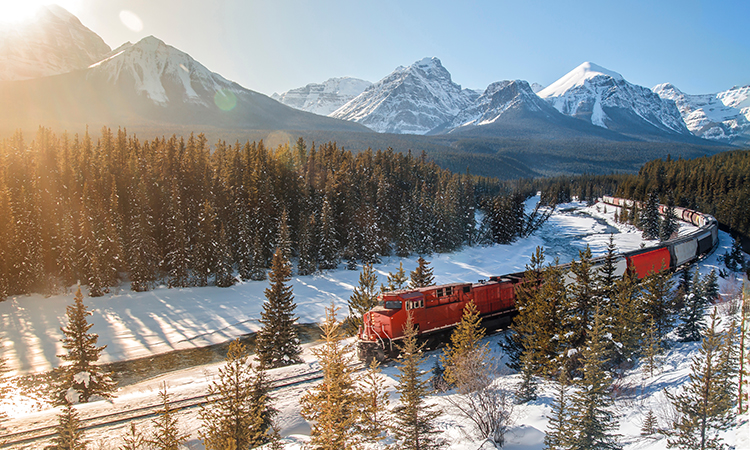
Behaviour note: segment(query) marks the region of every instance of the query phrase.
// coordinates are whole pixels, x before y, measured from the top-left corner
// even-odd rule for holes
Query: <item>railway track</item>
[[[81,419],[81,429],[85,431],[94,429],[107,427],[131,421],[152,418],[158,415],[159,411],[163,408],[163,404],[153,404],[115,412],[88,417]],[[13,448],[13,446],[27,444],[51,438],[56,434],[55,430],[56,424],[14,432],[0,436],[0,448]],[[271,381],[271,390],[274,391],[303,384],[310,383],[322,379],[323,375],[321,370],[281,378]],[[170,401],[170,407],[175,411],[182,411],[199,407],[207,403],[205,395],[201,395]],[[357,364],[353,367],[363,368],[362,364]]]

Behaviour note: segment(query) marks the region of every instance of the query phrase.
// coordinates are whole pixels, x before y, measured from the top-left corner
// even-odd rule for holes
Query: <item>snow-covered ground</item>
[[[183,348],[191,348],[225,341],[257,329],[266,282],[245,282],[230,288],[157,289],[146,293],[135,293],[123,288],[105,297],[83,299],[95,314],[88,319],[95,324],[92,331],[100,335],[99,343],[108,345],[103,357],[105,361],[130,359]],[[536,246],[544,245],[550,262],[556,257],[567,263],[589,244],[595,256],[604,253],[610,233],[614,233],[616,245],[621,252],[638,248],[644,243],[636,229],[613,222],[614,207],[601,205],[570,204],[561,206],[539,232],[512,245],[466,248],[459,252],[429,256],[437,283],[470,281],[522,270]],[[59,364],[56,355],[62,352],[59,327],[65,325],[65,306],[73,301],[70,294],[45,298],[38,295],[13,298],[0,304],[0,340],[3,344],[2,352],[11,367],[21,373],[47,370]],[[650,408],[659,416],[665,408],[663,388],[673,389],[686,382],[691,358],[697,351],[699,345],[677,343],[663,358],[663,370],[649,379],[637,367],[619,383],[627,394],[617,401],[621,439],[626,449],[649,450],[667,448],[665,439],[644,439],[639,436],[643,414]],[[94,402],[77,406],[82,416],[142,405],[156,404],[159,387],[166,381],[170,393],[179,398],[201,395],[220,365],[214,364],[167,373],[120,389],[115,400]],[[324,316],[324,309],[333,302],[345,312],[347,300],[358,280],[359,272],[342,269],[309,276],[295,277],[292,281],[300,323],[315,323]],[[554,384],[543,384],[538,401],[514,407],[514,424],[507,436],[506,450],[542,450],[544,433],[553,398]],[[280,411],[277,420],[288,448],[297,449],[305,442],[309,427],[299,414],[298,400],[310,385],[301,385],[275,392],[274,406]],[[55,423],[57,410],[34,407],[34,402],[15,396],[13,405],[1,405],[12,419],[4,425],[10,432]],[[471,450],[480,448],[481,442],[475,442],[462,431],[466,421],[448,411],[444,393],[430,399],[445,409],[438,425],[452,449]],[[102,448],[117,448],[127,425],[93,430],[86,437]],[[738,426],[724,434],[725,441],[737,449],[750,448],[750,416],[738,418]],[[200,424],[196,408],[180,413],[181,426],[192,435],[189,448],[203,448],[198,439]],[[271,377],[281,377],[312,370],[317,366],[309,348],[315,344],[305,344],[302,364],[272,371]],[[381,282],[385,282],[385,275],[397,269],[400,261],[408,272],[416,266],[416,258],[400,259],[393,257],[376,266]],[[700,263],[702,274],[718,267],[716,257],[730,248],[732,238],[720,231],[720,245],[716,252]],[[501,363],[497,382],[510,387],[518,381]],[[395,386],[398,369],[392,362],[382,370],[390,387]],[[501,361],[502,356],[497,343],[503,338],[501,333],[487,338],[494,355]],[[720,279],[722,292],[726,293],[738,287],[738,283]],[[428,373],[439,353],[428,354],[422,370]],[[680,233],[688,233],[692,226],[683,224]],[[391,391],[391,405],[397,401],[396,392]]]

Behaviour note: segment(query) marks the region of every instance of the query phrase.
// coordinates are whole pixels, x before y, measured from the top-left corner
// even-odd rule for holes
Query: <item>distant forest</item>
[[[584,175],[532,180],[524,180],[521,184],[527,189],[537,189],[543,191],[543,200],[548,203],[568,201],[573,195],[588,201],[612,192],[619,197],[645,201],[649,193],[654,192],[660,197],[660,202],[693,209],[713,215],[719,222],[746,237],[750,237],[750,164],[750,149],[720,153],[709,157],[701,157],[689,160],[668,158],[650,161],[643,166],[637,175]]]
[[[32,142],[26,142],[20,132],[0,143],[0,297],[33,292],[53,294],[77,282],[88,285],[90,296],[101,295],[126,280],[134,291],[149,290],[159,282],[174,287],[233,284],[236,278],[264,280],[275,248],[282,247],[296,263],[299,275],[337,267],[340,262],[377,262],[380,256],[451,251],[476,239],[475,210],[481,197],[498,193],[502,187],[495,181],[475,176],[452,174],[421,156],[384,151],[364,151],[355,155],[332,144],[307,144],[300,138],[295,145],[267,148],[262,141],[229,144],[221,140],[210,146],[203,134],[141,141],[123,130],[103,129],[96,142],[88,135],[58,135],[41,127]]]

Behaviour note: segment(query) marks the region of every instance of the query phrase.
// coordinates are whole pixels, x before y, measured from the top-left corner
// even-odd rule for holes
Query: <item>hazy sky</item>
[[[438,56],[455,81],[465,87],[484,89],[491,82],[508,79],[521,79],[548,85],[584,61],[591,61],[623,75],[628,81],[649,87],[668,81],[687,93],[711,93],[750,83],[750,36],[747,32],[750,0],[721,0],[535,1],[398,1],[174,0],[63,0],[59,1],[113,47],[151,34],[194,57],[208,68],[244,86],[269,95],[333,77],[350,76],[377,81],[400,65],[408,65],[426,56]]]

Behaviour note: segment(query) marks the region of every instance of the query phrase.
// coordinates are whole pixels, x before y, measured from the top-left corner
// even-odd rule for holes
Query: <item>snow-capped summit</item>
[[[528,82],[521,80],[509,80],[492,83],[472,105],[463,110],[443,128],[448,129],[454,129],[487,125],[497,122],[505,113],[514,112],[558,114],[548,104],[534,93]]]
[[[629,83],[619,73],[609,70],[590,62],[585,62],[538,93],[539,97],[543,98],[563,114],[593,123],[598,126],[627,134],[640,135],[666,134],[691,135],[673,101],[663,99],[647,88]]]
[[[452,118],[463,109],[469,106],[478,95],[475,91],[463,88],[452,81],[450,73],[444,68],[437,57],[422,59],[407,67],[398,67],[391,74],[369,87],[361,94],[331,114],[332,117],[358,122],[378,132],[414,134],[424,134]]]
[[[0,29],[0,80],[23,80],[55,75],[85,68],[104,57],[110,51],[110,47],[95,33],[86,27],[72,14],[63,8],[56,5],[48,5],[40,8],[34,19],[14,26],[6,26]]]
[[[112,55],[103,60],[93,64],[89,68],[88,78],[97,78],[106,77],[109,82],[115,84],[122,82],[134,86],[137,93],[145,96],[158,105],[165,105],[172,101],[198,104],[206,106],[213,104],[216,92],[220,90],[239,91],[239,86],[210,71],[186,53],[166,44],[154,36],[147,36],[135,44],[126,43],[111,53]]]
[[[351,77],[330,78],[322,83],[311,83],[303,87],[290,90],[281,94],[275,93],[270,97],[290,107],[322,115],[328,115],[336,110],[360,94],[367,88],[372,85],[372,82]]]
[[[662,98],[671,100],[675,102],[689,130],[696,135],[704,138],[728,143],[745,144],[750,142],[750,86],[734,87],[726,91],[713,94],[693,95],[684,93],[670,83],[656,85],[652,90]]]

